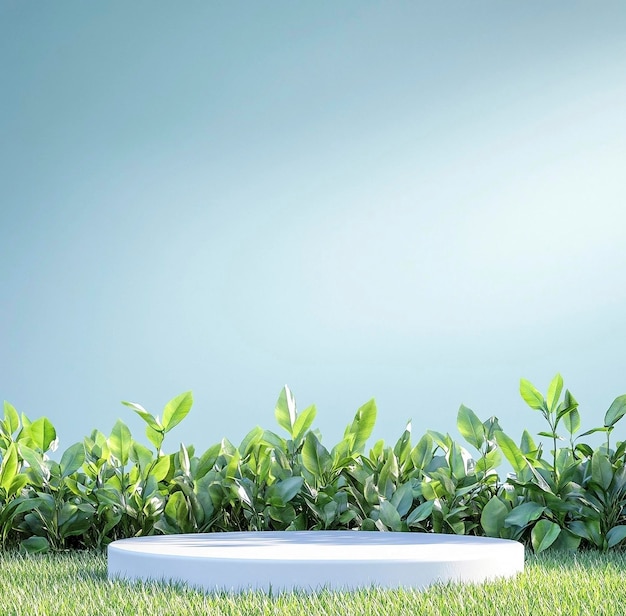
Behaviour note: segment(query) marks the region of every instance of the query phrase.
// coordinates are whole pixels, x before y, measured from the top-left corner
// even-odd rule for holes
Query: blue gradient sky
[[[496,414],[507,432],[517,438],[523,428],[542,430],[538,415],[525,406],[518,393],[519,377],[527,377],[543,390],[558,370],[580,403],[584,428],[597,426],[614,397],[626,392],[626,241],[626,5],[621,2],[451,2],[231,3],[185,2],[29,3],[3,0],[0,4],[0,395],[32,418],[47,414],[57,428],[62,450],[96,427],[107,433],[120,416],[144,443],[142,422],[118,402],[138,401],[156,414],[172,396],[191,388],[196,401],[189,418],[167,437],[170,452],[182,441],[203,449],[225,436],[236,442],[256,424],[274,428],[273,405],[284,382],[290,385],[301,407],[317,403],[319,427],[328,446],[338,439],[359,405],[375,396],[380,411],[374,437],[396,440],[410,417],[416,436],[428,428],[456,433],[455,420],[461,402],[484,418]]]

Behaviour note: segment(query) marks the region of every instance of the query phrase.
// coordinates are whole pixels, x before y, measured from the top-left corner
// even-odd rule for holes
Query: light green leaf
[[[312,474],[318,482],[321,482],[330,469],[332,462],[331,456],[326,448],[318,440],[314,433],[309,432],[305,439],[301,454],[303,467]]]
[[[607,411],[605,415],[604,424],[605,427],[611,427],[617,423],[626,413],[626,395],[623,395],[616,398],[611,405]]]
[[[564,415],[562,419],[566,429],[571,435],[575,434],[580,428],[581,422],[580,414],[577,408],[573,408],[572,410]]]
[[[547,402],[550,412],[554,412],[558,404],[559,398],[560,398],[563,386],[563,380],[560,374],[557,373],[549,385],[547,397]]]
[[[536,523],[531,532],[531,539],[533,548],[535,553],[539,553],[550,547],[555,542],[559,535],[561,530],[558,524],[544,519]]]
[[[316,409],[315,405],[311,405],[297,415],[293,430],[293,439],[297,444],[303,437],[312,424],[316,416]]]
[[[522,378],[520,381],[520,393],[522,397],[529,406],[536,410],[544,409],[546,404],[541,393],[527,380]]]
[[[503,432],[501,431],[495,431],[495,437],[496,441],[502,452],[512,466],[515,473],[520,474],[528,465],[528,464],[523,454],[512,439]]]
[[[492,537],[500,537],[500,532],[504,527],[505,520],[509,512],[509,508],[507,506],[501,499],[496,496],[493,496],[484,507],[481,514],[481,525],[487,536]]]
[[[29,434],[33,444],[43,452],[47,451],[51,444],[56,438],[56,431],[53,425],[45,416],[32,422],[29,428]]]
[[[130,451],[129,455],[131,460],[137,464],[142,472],[151,464],[153,455],[151,451],[146,447],[135,441],[133,441],[131,445]]]
[[[152,414],[149,413],[144,407],[137,403],[122,401],[122,404],[130,408],[134,411],[147,423],[149,427],[156,431],[162,431],[163,427]]]
[[[110,436],[108,440],[108,443],[111,454],[120,461],[121,465],[125,466],[128,462],[131,443],[132,442],[130,430],[125,423],[118,419],[113,428]]]
[[[293,437],[294,430],[297,414],[296,403],[295,398],[287,385],[285,385],[282,390],[276,403],[275,410],[275,417],[279,425],[283,428]]]
[[[0,486],[7,492],[8,492],[15,477],[18,471],[19,460],[15,443],[11,443],[6,451],[0,467]]]
[[[346,429],[344,433],[344,439],[350,435],[354,435],[354,441],[352,449],[355,452],[363,452],[365,445],[373,430],[376,421],[377,411],[375,400],[371,399],[357,410],[354,420]]]
[[[163,481],[167,476],[170,470],[171,464],[171,456],[169,455],[159,457],[154,464],[149,474],[151,476],[158,482]]]
[[[19,429],[19,416],[15,408],[8,402],[4,400],[4,411],[5,423],[8,432],[8,436],[12,435],[15,432]]]
[[[485,429],[483,424],[473,411],[467,407],[461,405],[458,412],[457,421],[457,427],[460,433],[467,441],[470,444],[477,449],[480,450],[484,443],[485,439]]]
[[[64,452],[60,461],[61,477],[64,478],[72,474],[81,467],[85,459],[85,451],[83,443],[75,443]]]
[[[146,435],[149,441],[153,444],[157,451],[160,451],[164,438],[164,432],[162,428],[160,430],[156,430],[148,424],[146,427]]]
[[[390,500],[391,504],[395,507],[401,517],[407,514],[413,503],[413,492],[411,482],[406,482],[398,487]]]
[[[164,408],[162,421],[165,432],[168,432],[182,421],[188,414],[193,404],[193,398],[191,390],[177,396],[168,402]]]
[[[181,443],[178,457],[180,468],[185,476],[189,476],[190,472],[190,461],[188,451],[185,445]]]

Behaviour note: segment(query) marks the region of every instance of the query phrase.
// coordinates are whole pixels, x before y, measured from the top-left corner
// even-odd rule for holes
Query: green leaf
[[[39,448],[42,452],[46,452],[50,446],[50,445],[56,438],[56,431],[53,425],[45,416],[32,422],[29,429],[30,437],[35,447]]]
[[[537,447],[531,435],[528,430],[524,430],[521,440],[520,445],[520,449],[523,454],[529,454],[536,451]]]
[[[164,408],[162,421],[165,432],[168,432],[182,421],[188,414],[193,404],[193,398],[191,390],[177,396],[168,402]]]
[[[283,428],[293,437],[294,427],[297,415],[296,402],[294,397],[288,386],[285,385],[280,394],[275,407],[275,417],[279,425]]]
[[[391,502],[384,500],[380,504],[380,520],[390,529],[398,532],[402,530],[402,524],[400,516],[398,512]]]
[[[108,444],[112,455],[119,460],[122,466],[125,466],[128,462],[131,443],[132,442],[130,430],[125,423],[118,419],[113,428],[110,436],[108,440]]]
[[[139,404],[131,402],[123,401],[122,400],[122,404],[130,408],[134,411],[147,423],[149,427],[158,432],[163,430],[163,426],[159,423],[155,417],[147,411],[144,407]]]
[[[326,448],[318,440],[314,433],[309,432],[305,439],[301,454],[303,467],[312,474],[318,482],[321,482],[330,469],[332,462],[331,456]]]
[[[48,540],[44,537],[32,536],[27,539],[23,540],[20,544],[20,548],[24,551],[29,554],[42,553],[48,552],[50,548]]]
[[[615,526],[608,531],[606,537],[609,549],[615,546],[625,539],[626,539],[626,525],[619,525]]]
[[[315,405],[311,405],[298,414],[293,429],[293,439],[297,444],[303,437],[312,424],[316,416],[316,409]]]
[[[401,517],[407,514],[413,503],[413,494],[411,482],[407,482],[399,486],[390,500],[391,504],[395,507]]]
[[[564,415],[562,419],[566,429],[571,435],[575,434],[580,428],[581,423],[580,414],[576,407],[569,412]]]
[[[415,468],[419,470],[423,470],[428,465],[432,459],[433,440],[431,436],[425,433],[411,452],[411,459]]]
[[[607,456],[597,451],[593,453],[591,466],[592,472],[592,480],[604,490],[608,490],[611,484],[613,477],[613,469],[610,461]]]
[[[300,491],[304,482],[303,477],[289,477],[272,485],[273,490],[272,491],[280,500],[282,505],[284,505],[293,499]]]
[[[85,459],[85,451],[83,443],[75,443],[64,452],[60,461],[61,477],[64,478],[72,474],[81,467]]]
[[[163,481],[167,476],[170,470],[171,464],[171,456],[167,455],[166,456],[162,456],[155,461],[154,465],[150,471],[149,475],[153,477],[158,482]]]
[[[12,435],[15,432],[19,429],[19,416],[15,408],[8,402],[4,400],[4,409],[5,425],[7,428],[8,436]]]
[[[15,477],[18,471],[19,462],[18,455],[15,443],[11,443],[6,451],[0,467],[0,486],[7,492],[8,492]]]
[[[611,427],[617,423],[626,413],[626,395],[623,395],[616,398],[611,405],[607,411],[605,415],[604,424],[605,427]]]
[[[351,449],[355,452],[363,452],[365,445],[373,430],[376,421],[377,411],[375,400],[371,399],[357,410],[354,420],[346,429],[344,433],[344,439],[353,434],[355,440]]]
[[[507,516],[505,520],[505,526],[512,526],[525,527],[532,521],[537,520],[545,510],[546,508],[535,502],[529,501],[513,508],[513,509]]]
[[[130,452],[130,459],[137,464],[142,472],[146,468],[152,463],[152,452],[146,447],[135,441],[133,441],[131,445]]]
[[[558,524],[544,519],[536,523],[531,532],[531,539],[533,548],[535,553],[539,553],[550,547],[555,542],[559,535],[561,530]]]
[[[185,476],[189,476],[190,472],[190,463],[189,454],[187,449],[185,445],[181,443],[179,451],[178,459],[180,468]]]
[[[480,450],[484,443],[485,439],[485,429],[481,421],[472,410],[465,406],[461,405],[458,412],[457,421],[457,427],[460,433],[467,441],[471,445]]]
[[[431,515],[435,501],[433,500],[429,500],[422,503],[411,512],[407,518],[407,525],[412,526],[418,525],[422,521],[426,519]]]
[[[501,499],[494,495],[483,508],[480,519],[482,527],[488,537],[500,537],[500,532],[504,527],[505,520],[509,512],[509,508],[507,506]]]
[[[527,380],[522,378],[520,381],[520,393],[525,402],[532,408],[536,410],[545,409],[545,401],[541,393]]]
[[[501,431],[495,431],[495,438],[498,445],[509,462],[512,466],[515,473],[518,474],[522,472],[528,465],[528,464],[523,454],[512,439],[503,432]]]
[[[547,402],[550,412],[554,412],[558,404],[559,398],[560,398],[563,386],[563,380],[560,374],[556,373],[558,374],[554,377],[549,386],[547,396]]]
[[[146,425],[146,435],[148,439],[155,447],[159,451],[160,451],[164,438],[164,433],[163,429],[157,430],[153,429],[150,425]]]

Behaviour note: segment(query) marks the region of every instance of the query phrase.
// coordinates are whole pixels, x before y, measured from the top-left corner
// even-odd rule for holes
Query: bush
[[[31,421],[5,401],[4,420],[0,422],[0,531],[3,548],[17,545],[30,552],[79,548],[102,548],[118,538],[143,535],[248,530],[297,530],[338,529],[433,532],[484,535],[524,541],[537,552],[553,547],[575,550],[582,546],[606,550],[619,545],[626,537],[626,441],[611,446],[611,435],[617,422],[626,414],[626,394],[615,399],[606,413],[603,425],[575,437],[581,425],[577,402],[557,374],[544,397],[532,384],[522,378],[519,391],[529,406],[543,414],[549,430],[539,433],[553,445],[547,457],[526,430],[518,444],[502,430],[496,417],[481,421],[471,409],[461,405],[457,419],[458,430],[475,455],[448,435],[430,430],[412,445],[410,423],[392,448],[380,440],[366,454],[365,447],[376,421],[376,406],[373,399],[360,407],[340,442],[329,450],[322,444],[320,432],[311,429],[317,411],[313,405],[298,413],[295,399],[287,386],[282,391],[275,406],[275,418],[287,437],[256,426],[237,447],[225,438],[200,455],[185,445],[170,455],[162,450],[165,435],[186,417],[193,404],[191,391],[181,394],[166,404],[160,420],[138,404],[124,402],[146,422],[146,435],[154,451],[134,440],[127,425],[118,420],[108,437],[95,429],[83,442],[70,446],[56,463],[47,456],[56,439],[56,430],[46,417]],[[605,432],[607,441],[595,450],[578,439],[596,432]],[[504,456],[514,470],[502,480],[497,470]],[[561,428],[567,435],[567,445],[559,447]]]

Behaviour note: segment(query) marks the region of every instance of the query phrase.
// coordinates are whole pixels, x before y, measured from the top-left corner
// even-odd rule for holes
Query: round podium
[[[250,589],[276,592],[297,590],[312,591],[322,589],[347,590],[371,586],[386,588],[407,588],[422,589],[436,582],[479,582],[500,577],[512,577],[524,570],[524,546],[518,542],[502,539],[438,534],[340,531],[264,531],[174,535],[142,537],[118,540],[108,545],[108,574],[111,579],[173,581],[210,591],[241,591]]]

